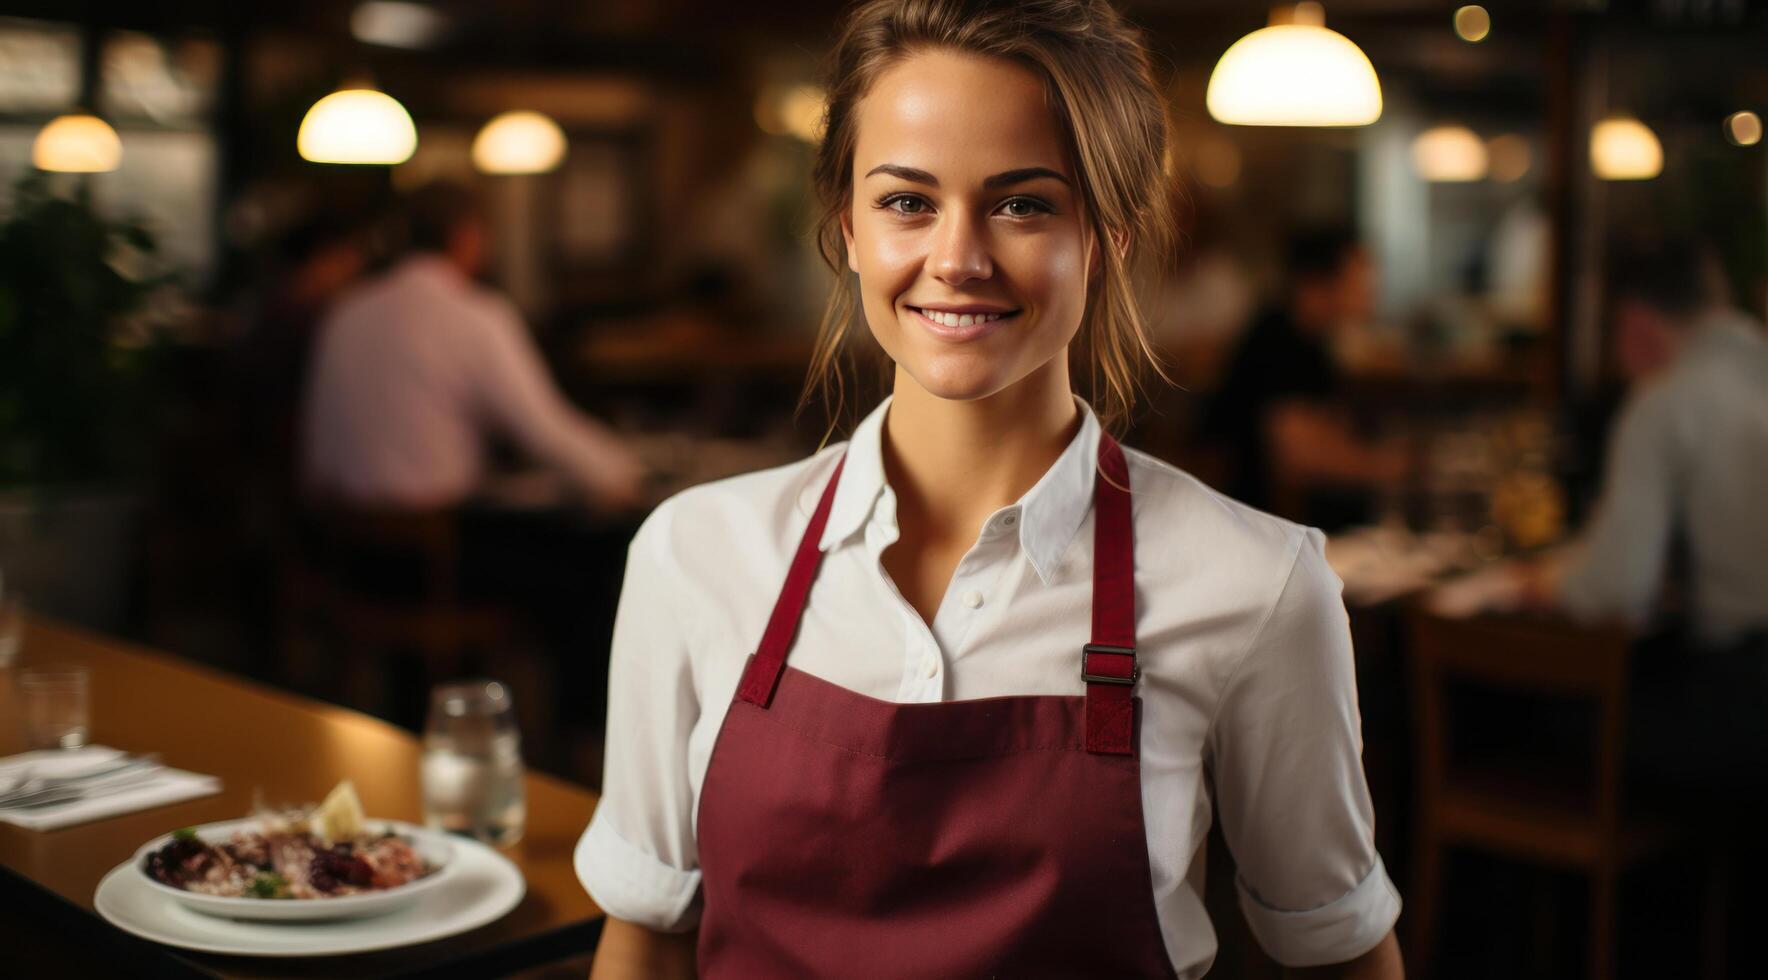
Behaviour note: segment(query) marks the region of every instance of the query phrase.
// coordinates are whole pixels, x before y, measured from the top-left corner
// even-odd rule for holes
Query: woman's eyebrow
[[[938,180],[930,172],[897,164],[886,163],[877,166],[866,173],[865,177],[869,178],[880,173],[897,177],[903,180],[935,187],[939,186]]]
[[[983,182],[983,186],[990,189],[1017,184],[1040,178],[1051,178],[1066,184],[1070,181],[1061,173],[1050,168],[1034,166],[1007,171],[987,177]],[[906,181],[937,187],[940,183],[930,172],[902,165],[886,163],[876,166],[865,174],[867,178],[880,174],[890,175]]]
[[[982,183],[985,188],[998,188],[1041,178],[1051,178],[1066,184],[1070,183],[1068,178],[1059,172],[1045,167],[1028,167],[1008,171],[987,177]]]

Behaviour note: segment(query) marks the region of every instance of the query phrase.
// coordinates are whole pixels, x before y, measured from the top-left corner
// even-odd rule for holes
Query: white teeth
[[[919,311],[929,319],[944,326],[953,327],[966,327],[998,320],[1004,315],[997,313],[967,314],[957,314],[925,309]]]

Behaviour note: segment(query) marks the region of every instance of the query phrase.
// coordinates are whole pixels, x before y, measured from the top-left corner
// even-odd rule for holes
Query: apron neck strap
[[[1135,646],[1134,546],[1129,473],[1121,447],[1110,435],[1101,432],[1094,492],[1094,544],[1091,642],[1082,648],[1081,671],[1086,687],[1086,748],[1090,753],[1134,755],[1134,686],[1139,676]]]
[[[1086,686],[1086,747],[1090,753],[1134,755],[1134,685],[1139,676],[1135,647],[1134,551],[1128,468],[1120,446],[1109,435],[1101,433],[1096,478],[1091,642],[1082,647],[1081,670]],[[737,696],[766,709],[775,693],[822,557],[820,546],[846,456],[838,462],[803,535],[759,645],[743,675]]]
[[[739,689],[739,697],[764,708],[768,707],[779,681],[809,593],[822,559],[820,541],[827,523],[846,456],[844,452],[826,486],[795,554],[785,583],[773,609],[760,644],[745,671]]]

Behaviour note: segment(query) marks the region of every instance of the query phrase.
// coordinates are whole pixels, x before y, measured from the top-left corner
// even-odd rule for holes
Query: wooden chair
[[[1590,879],[1589,975],[1600,980],[1614,976],[1616,897],[1619,876],[1626,867],[1672,843],[1666,824],[1626,818],[1622,805],[1622,773],[1630,636],[1620,629],[1592,629],[1552,620],[1511,616],[1446,619],[1413,604],[1407,611],[1416,753],[1418,802],[1407,952],[1412,975],[1423,976],[1432,968],[1444,856],[1449,847],[1473,848],[1547,866],[1584,872]],[[1567,780],[1562,772],[1529,772],[1529,765],[1463,766],[1451,762],[1448,686],[1458,680],[1517,694],[1581,700],[1595,705],[1589,768]]]
[[[499,605],[463,600],[460,590],[461,554],[457,514],[448,510],[412,511],[327,505],[306,509],[283,576],[283,673],[298,686],[315,673],[300,645],[310,626],[323,624],[342,646],[328,657],[342,670],[341,699],[363,709],[385,709],[384,677],[392,658],[404,652],[417,655],[427,685],[462,677],[472,654],[496,657],[496,672],[516,691],[525,742],[537,750],[547,744],[551,730],[549,671],[534,654],[520,617]]]

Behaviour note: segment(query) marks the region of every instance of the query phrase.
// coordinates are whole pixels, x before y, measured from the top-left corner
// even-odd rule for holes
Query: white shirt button
[[[1001,518],[1001,525],[1009,528],[1015,526],[1018,521],[1018,516],[1014,513],[1008,513]]]
[[[937,658],[930,654],[923,658],[922,666],[924,677],[931,678],[937,676],[939,665]]]
[[[963,601],[966,606],[971,609],[979,608],[983,603],[984,599],[980,592],[972,590],[966,593],[963,597]]]

